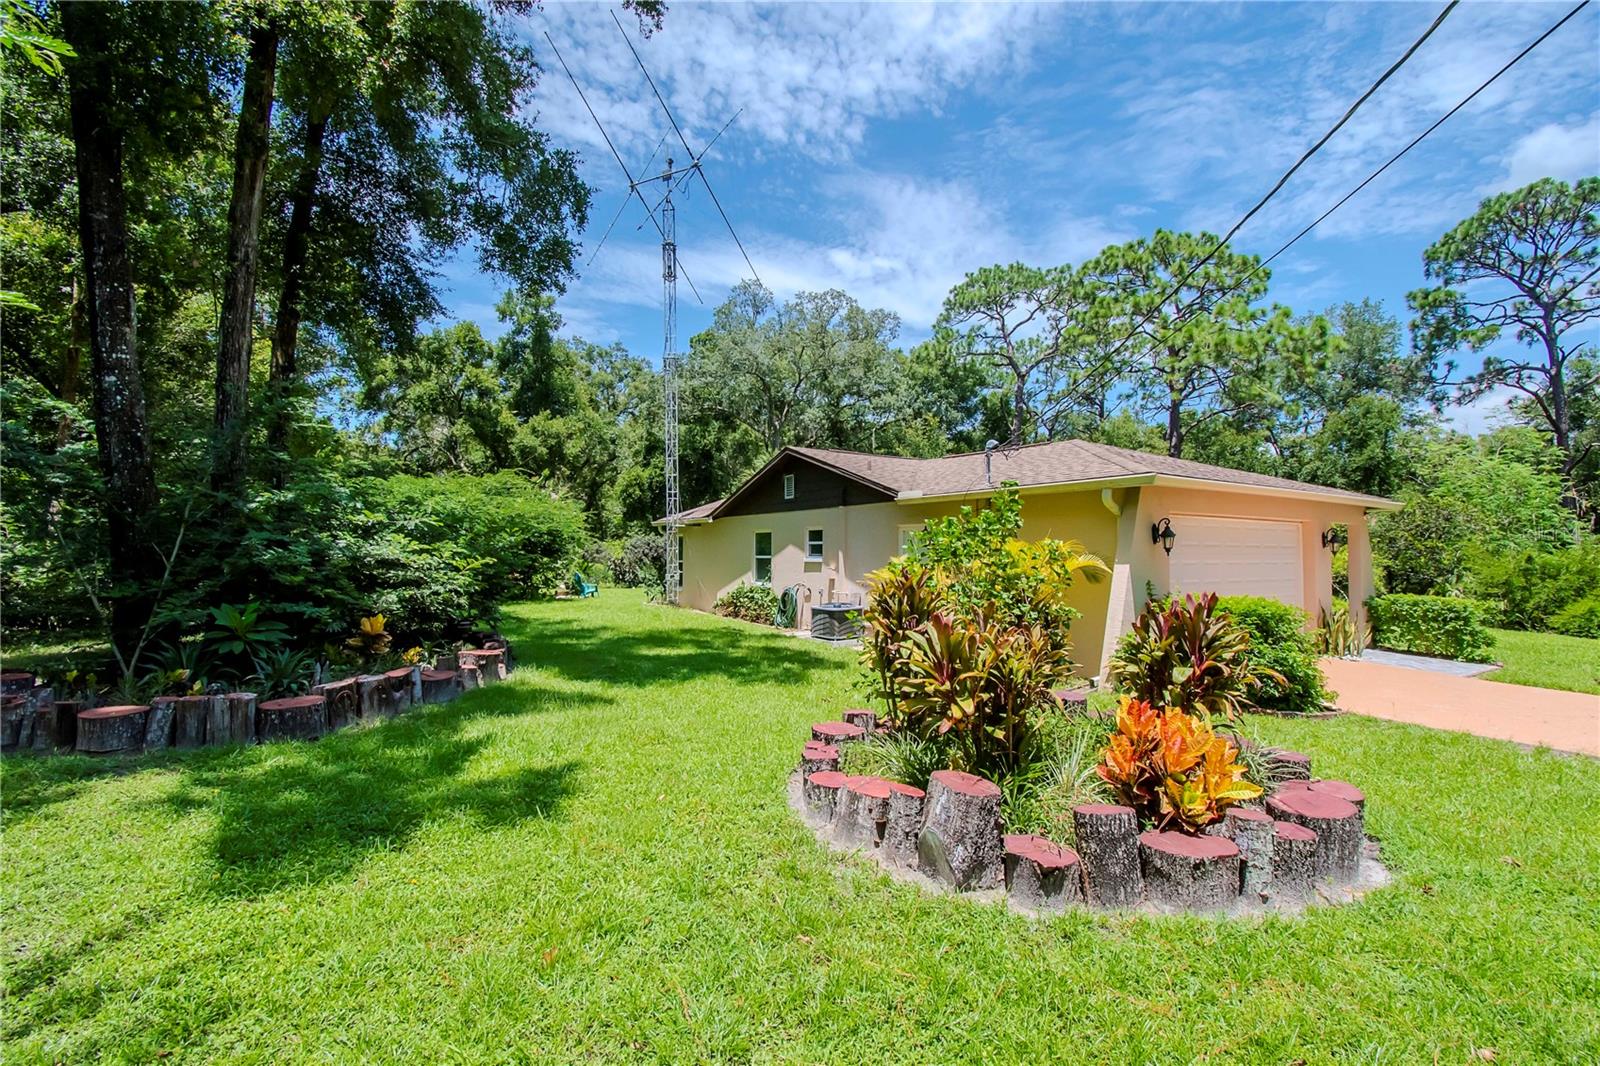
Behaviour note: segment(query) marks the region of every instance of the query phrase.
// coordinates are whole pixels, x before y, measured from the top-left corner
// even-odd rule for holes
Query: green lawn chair
[[[574,571],[571,580],[572,591],[576,592],[580,598],[584,598],[596,596],[598,591],[598,585],[587,581],[580,572]]]

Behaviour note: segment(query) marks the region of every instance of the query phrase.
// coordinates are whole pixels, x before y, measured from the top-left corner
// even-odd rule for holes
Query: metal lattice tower
[[[679,465],[678,355],[676,351],[676,280],[675,207],[672,200],[673,161],[669,156],[661,178],[666,190],[661,206],[663,305],[663,351],[664,443],[665,521],[664,530],[665,564],[665,601],[670,604],[676,604],[681,580],[681,567],[678,552],[679,527],[676,516],[681,512]]]

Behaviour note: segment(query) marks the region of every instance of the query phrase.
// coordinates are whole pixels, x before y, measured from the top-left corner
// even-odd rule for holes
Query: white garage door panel
[[[1298,523],[1174,515],[1171,524],[1178,537],[1170,561],[1171,588],[1175,593],[1214,592],[1223,595],[1256,595],[1303,607],[1303,569],[1300,527]]]

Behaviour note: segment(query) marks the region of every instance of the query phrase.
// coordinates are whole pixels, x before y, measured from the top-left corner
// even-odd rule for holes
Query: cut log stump
[[[1357,875],[1363,840],[1361,812],[1351,803],[1330,794],[1307,789],[1276,792],[1268,801],[1268,811],[1277,819],[1305,826],[1317,834],[1315,854],[1315,877],[1343,884],[1353,881]]]
[[[1284,781],[1294,780],[1307,781],[1311,780],[1311,761],[1308,755],[1296,751],[1278,750],[1270,755],[1268,762],[1277,778]]]
[[[881,847],[881,854],[885,862],[892,866],[902,868],[915,868],[918,861],[918,841],[926,795],[924,790],[899,782],[890,782],[889,815]]]
[[[390,692],[390,700],[394,714],[402,713],[410,709],[414,701],[413,667],[401,667],[387,672],[383,675],[388,681]]]
[[[834,816],[833,827],[835,838],[846,846],[874,850],[879,847],[888,822],[890,798],[892,794],[891,783],[882,778],[870,776],[847,776]]]
[[[28,696],[36,685],[36,678],[33,673],[24,671],[5,671],[0,673],[0,696]]]
[[[0,748],[7,750],[14,749],[18,743],[24,719],[31,716],[33,703],[25,696],[20,694],[0,695]]]
[[[1089,690],[1082,688],[1064,688],[1055,690],[1052,694],[1066,711],[1082,713],[1087,711],[1088,705]]]
[[[420,672],[421,686],[421,698],[423,703],[443,703],[452,700],[461,690],[461,683],[459,671],[455,669],[425,669]]]
[[[836,747],[809,740],[802,749],[801,772],[807,775],[818,772],[839,769],[840,753]]]
[[[866,732],[859,726],[840,721],[815,723],[811,728],[811,735],[813,740],[836,746],[863,738]]]
[[[1310,791],[1331,795],[1349,802],[1360,810],[1364,810],[1365,796],[1363,791],[1347,782],[1336,780],[1317,780],[1309,782],[1306,786]]]
[[[82,701],[74,700],[55,701],[48,707],[41,707],[40,711],[45,717],[42,723],[46,728],[46,740],[49,748],[70,750],[76,747],[77,729],[77,714],[86,709]],[[39,736],[36,725],[35,747],[37,751],[39,743]]]
[[[1014,903],[1036,912],[1063,910],[1068,903],[1079,902],[1082,898],[1081,864],[1075,851],[1037,835],[1011,834],[1004,837],[1004,860],[1006,889]]]
[[[86,753],[114,753],[138,750],[142,747],[149,705],[116,705],[79,712],[77,727],[77,750]]]
[[[1241,894],[1253,902],[1265,899],[1271,885],[1274,832],[1274,820],[1260,809],[1237,807],[1228,808],[1222,821],[1207,831],[1230,840],[1239,848],[1242,857]]]
[[[291,739],[316,739],[326,732],[326,700],[318,694],[260,702],[257,707],[257,725],[259,737],[263,742]]]
[[[231,734],[231,719],[226,694],[222,693],[213,693],[206,696],[206,732],[205,743],[213,747],[232,743],[234,739]]]
[[[477,665],[482,674],[485,685],[503,680],[507,675],[504,649],[494,648],[478,648],[460,651],[461,662],[465,663],[470,661]]]
[[[923,807],[923,820],[918,839],[919,868],[927,875],[960,891],[993,888],[1004,882],[1003,846],[999,826],[1001,792],[997,785],[980,777],[950,769],[933,772]]]
[[[482,688],[485,683],[482,672],[474,661],[462,661],[459,672],[462,682],[463,690],[472,690]]]
[[[1239,847],[1226,837],[1188,834],[1172,831],[1148,831],[1139,836],[1145,900],[1165,909],[1184,911],[1209,911],[1228,908],[1239,895],[1241,855]]]
[[[208,696],[180,696],[175,703],[175,725],[173,747],[186,750],[201,747],[205,742],[205,731],[209,708]]]
[[[1099,907],[1132,907],[1139,903],[1143,895],[1138,824],[1133,808],[1117,805],[1092,804],[1075,807],[1073,811],[1077,850],[1082,859],[1086,901]]]
[[[152,751],[168,749],[174,744],[178,697],[170,696],[160,696],[152,700],[146,722],[144,738],[144,749]]]
[[[229,732],[232,743],[244,745],[254,744],[257,740],[257,731],[256,720],[258,697],[256,693],[244,692],[232,692],[225,696],[229,721]]]
[[[457,672],[460,668],[461,664],[459,655],[454,653],[438,655],[434,663],[434,670],[441,672]]]
[[[1305,826],[1285,821],[1276,821],[1274,825],[1274,844],[1271,894],[1275,900],[1300,901],[1309,899],[1314,891],[1317,833]]]
[[[362,675],[356,678],[361,719],[368,720],[391,717],[395,714],[390,680],[384,673],[374,675]]]
[[[361,696],[357,678],[351,677],[313,687],[312,694],[324,697],[329,730],[342,729],[357,720],[361,714]]]
[[[854,708],[845,710],[841,717],[846,723],[860,727],[865,735],[875,732],[877,725],[877,716],[875,712],[869,709],[859,708]]]
[[[831,822],[840,803],[840,796],[846,780],[845,775],[837,771],[822,771],[806,776],[803,782],[803,793],[808,811],[821,822]]]

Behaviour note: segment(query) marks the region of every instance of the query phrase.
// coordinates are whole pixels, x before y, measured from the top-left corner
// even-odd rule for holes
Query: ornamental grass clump
[[[1123,696],[1118,710],[1117,724],[1097,771],[1122,803],[1134,809],[1142,825],[1195,833],[1220,820],[1228,807],[1260,796],[1264,789],[1246,779],[1246,767],[1238,761],[1239,747],[1230,739],[1216,733],[1206,719],[1175,708],[1159,708],[1144,700]]]

